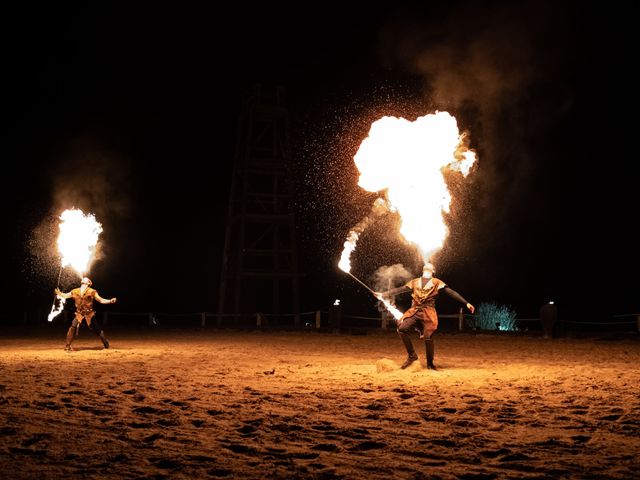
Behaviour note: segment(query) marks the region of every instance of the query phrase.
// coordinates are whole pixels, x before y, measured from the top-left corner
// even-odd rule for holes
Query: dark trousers
[[[402,340],[409,354],[416,354],[414,349],[410,337],[410,333],[414,331],[418,332],[421,335],[424,330],[424,324],[423,320],[416,315],[405,318],[397,329],[398,333]]]
[[[424,321],[415,315],[405,318],[397,329],[399,335],[407,351],[408,356],[417,357],[410,335],[411,331],[417,331],[420,335],[424,330]],[[433,333],[429,337],[425,338],[425,349],[427,365],[433,365],[434,351]]]

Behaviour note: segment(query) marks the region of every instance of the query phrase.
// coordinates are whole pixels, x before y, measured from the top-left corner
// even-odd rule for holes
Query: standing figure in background
[[[81,279],[81,286],[72,290],[68,293],[62,292],[56,287],[55,294],[61,298],[67,299],[73,298],[76,310],[72,324],[67,333],[65,351],[73,351],[72,345],[74,334],[77,335],[80,325],[84,319],[88,327],[101,339],[105,349],[109,348],[109,343],[96,318],[94,318],[96,312],[93,308],[93,303],[94,299],[103,304],[111,304],[116,303],[116,298],[106,299],[102,298],[95,289],[91,288],[92,282],[87,276]]]
[[[557,308],[554,301],[549,301],[541,306],[539,310],[539,314],[544,334],[544,338],[553,338],[554,325],[555,325],[558,316],[557,312]]]
[[[409,333],[414,330],[418,331],[421,339],[425,339],[426,361],[427,369],[437,370],[434,361],[434,342],[432,337],[438,326],[438,318],[435,303],[437,297],[441,290],[464,305],[473,314],[476,308],[455,291],[450,288],[441,280],[434,277],[435,267],[430,263],[426,263],[423,268],[423,276],[411,280],[401,287],[382,292],[376,292],[375,296],[381,300],[385,297],[412,292],[412,305],[398,321],[397,331],[407,351],[408,357],[400,368],[405,369],[419,358],[412,343]]]

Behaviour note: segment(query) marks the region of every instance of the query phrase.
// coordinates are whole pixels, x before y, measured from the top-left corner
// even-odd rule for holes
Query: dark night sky
[[[49,307],[58,269],[48,249],[55,240],[55,215],[74,204],[94,212],[103,224],[104,258],[95,263],[91,274],[100,293],[120,297],[122,310],[193,311],[215,310],[237,117],[242,92],[255,81],[282,85],[288,94],[294,152],[300,245],[305,251],[304,309],[319,308],[340,295],[349,310],[371,313],[371,298],[335,269],[346,233],[366,212],[374,197],[359,190],[352,159],[371,122],[383,115],[412,117],[448,109],[471,134],[471,146],[479,152],[479,168],[459,188],[460,208],[453,208],[450,237],[439,258],[439,275],[476,304],[487,300],[512,305],[522,316],[535,315],[540,302],[554,297],[563,316],[609,315],[639,310],[636,243],[629,229],[635,225],[637,199],[633,178],[625,169],[635,157],[635,124],[621,116],[632,114],[637,88],[627,66],[634,56],[629,14],[590,10],[576,2],[457,2],[404,3],[349,14],[322,2],[279,11],[277,7],[234,7],[228,12],[192,5],[117,7],[105,3],[79,9],[4,10],[2,17],[2,120],[4,273],[12,311]],[[377,266],[408,260],[401,245],[375,243],[376,228],[369,244],[362,240],[370,264],[355,261],[354,272],[367,280]],[[76,281],[70,274],[62,280],[65,287]]]

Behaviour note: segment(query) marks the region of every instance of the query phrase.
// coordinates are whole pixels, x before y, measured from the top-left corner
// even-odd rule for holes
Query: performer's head
[[[432,278],[435,273],[435,267],[432,263],[428,262],[424,264],[423,268],[423,272],[422,276],[426,278]]]
[[[81,281],[82,286],[83,285],[90,286],[92,285],[92,281],[87,277],[83,277]]]

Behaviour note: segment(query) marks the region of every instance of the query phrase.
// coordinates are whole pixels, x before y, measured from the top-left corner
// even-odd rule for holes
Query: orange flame
[[[59,252],[62,258],[62,267],[70,266],[82,277],[89,269],[89,267],[94,258],[95,250],[98,240],[99,235],[103,230],[101,224],[97,222],[93,214],[84,214],[80,209],[67,209],[60,216],[61,222],[59,226],[60,231],[57,243]]]
[[[441,248],[448,234],[442,212],[449,213],[451,198],[443,174],[445,169],[458,171],[467,176],[476,159],[475,153],[466,148],[464,135],[460,134],[455,118],[446,112],[437,112],[417,118],[412,122],[403,118],[383,117],[372,124],[369,135],[362,143],[353,159],[360,172],[359,185],[367,191],[376,192],[386,189],[388,202],[401,216],[401,232],[405,239],[417,246],[426,261]]]

